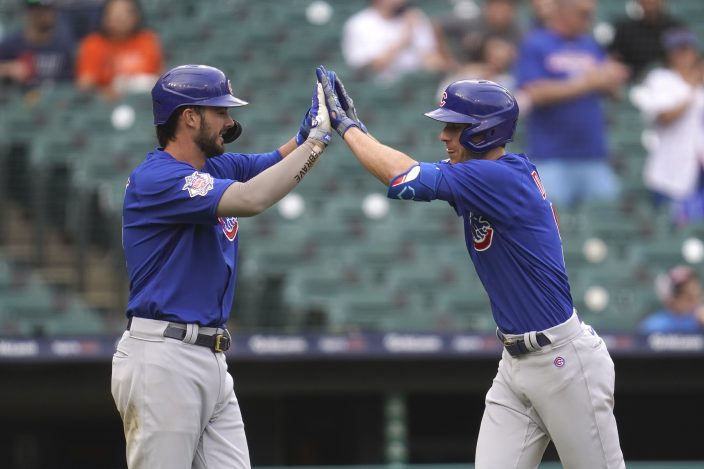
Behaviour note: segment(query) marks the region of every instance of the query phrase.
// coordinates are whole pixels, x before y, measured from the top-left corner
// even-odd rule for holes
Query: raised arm
[[[393,178],[407,171],[418,162],[406,154],[379,142],[369,136],[356,127],[352,127],[342,136],[352,152],[366,170],[376,177],[379,181],[388,186]]]
[[[332,72],[328,72],[321,66],[315,71],[321,84],[330,113],[331,125],[345,141],[362,166],[385,185],[389,184],[393,178],[405,172],[418,162],[406,154],[381,143],[368,134],[366,128],[359,119],[353,102],[347,93],[342,83]],[[334,87],[330,81],[331,77],[335,79]]]
[[[308,137],[302,144],[289,152],[287,157],[246,182],[236,182],[230,185],[223,195],[219,203],[217,211],[217,216],[240,216],[245,217],[259,214],[281,199],[295,187],[315,164],[325,149],[330,140],[331,129],[329,115],[325,102],[322,86],[318,85],[316,98],[311,109],[314,117]]]

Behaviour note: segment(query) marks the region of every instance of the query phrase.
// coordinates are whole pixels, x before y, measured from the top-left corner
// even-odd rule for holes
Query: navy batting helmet
[[[175,110],[180,107],[189,105],[223,107],[235,107],[249,104],[233,95],[230,81],[222,71],[216,68],[204,65],[182,65],[169,70],[159,78],[152,90],[152,100],[154,119],[154,125],[160,125],[166,123]]]
[[[482,153],[511,141],[516,128],[519,111],[518,105],[515,98],[508,90],[494,82],[486,80],[461,80],[453,83],[448,86],[443,94],[439,108],[424,114],[435,120],[447,123],[465,123],[470,125],[462,132],[459,140],[461,144],[476,153]],[[473,137],[483,134],[483,139],[477,142],[473,141]]]

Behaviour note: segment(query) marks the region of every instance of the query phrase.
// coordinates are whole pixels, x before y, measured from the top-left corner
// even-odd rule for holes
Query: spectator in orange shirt
[[[159,39],[153,31],[144,28],[142,10],[137,0],[108,0],[104,6],[101,22],[101,30],[86,37],[79,46],[77,65],[77,85],[80,90],[99,90],[109,99],[131,92],[149,92],[163,69],[163,61]]]

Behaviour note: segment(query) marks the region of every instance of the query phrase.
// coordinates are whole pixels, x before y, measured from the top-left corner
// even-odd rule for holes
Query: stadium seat
[[[45,327],[45,331],[48,335],[55,336],[66,336],[89,335],[101,334],[105,332],[105,326],[100,316],[96,313],[88,310],[78,301],[74,299],[69,306],[68,310],[53,315],[48,319]]]

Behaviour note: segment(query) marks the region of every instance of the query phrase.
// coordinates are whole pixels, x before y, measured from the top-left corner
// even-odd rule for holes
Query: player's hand
[[[311,127],[311,121],[315,114],[312,112],[313,106],[312,104],[311,106],[304,115],[302,120],[298,131],[295,137],[294,137],[297,144],[300,145],[308,138]],[[328,72],[328,76],[330,81],[334,84],[335,78],[334,72]],[[313,94],[312,101],[316,99],[317,91],[317,85],[314,89]]]
[[[359,127],[358,123],[349,117],[343,108],[327,75],[327,72],[323,66],[316,67],[316,74],[319,82],[322,86],[325,100],[330,116],[330,120],[331,124],[342,138],[346,132],[351,127]]]
[[[311,127],[310,128],[311,114],[311,108],[309,108],[304,115],[297,133],[294,137],[297,145],[301,145],[308,137]]]
[[[334,89],[341,106],[347,115],[349,117],[356,122],[358,126],[364,133],[368,133],[366,126],[362,122],[359,118],[352,98],[348,94],[344,85],[334,71],[327,71],[328,78],[330,79],[333,84]]]
[[[310,129],[308,139],[318,140],[326,145],[330,143],[332,130],[331,127],[331,122],[322,85],[320,83],[316,83],[316,93],[313,95],[311,107],[309,111],[311,115],[310,124]]]

